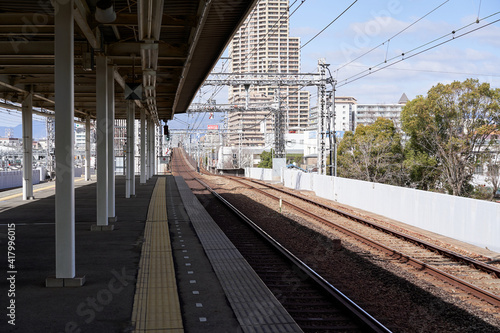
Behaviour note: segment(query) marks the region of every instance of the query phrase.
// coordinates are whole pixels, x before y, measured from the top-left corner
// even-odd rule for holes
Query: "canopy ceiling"
[[[125,83],[143,83],[143,97],[135,102],[139,107],[143,107],[157,120],[171,120],[174,114],[185,112],[197,91],[215,64],[236,31],[258,0],[116,0],[112,1],[117,19],[110,23],[101,23],[95,20],[96,0],[75,0],[74,18],[75,24],[74,48],[75,60],[75,116],[82,117],[88,114],[95,118],[96,102],[96,74],[94,60],[96,55],[107,55],[110,64],[115,65],[115,118],[125,118],[125,106],[124,91]],[[0,1],[0,98],[12,101],[20,101],[31,88],[34,94],[34,106],[54,110],[54,10],[49,1],[32,0]]]

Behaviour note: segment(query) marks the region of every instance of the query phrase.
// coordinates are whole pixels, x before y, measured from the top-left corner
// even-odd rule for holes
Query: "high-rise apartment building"
[[[230,45],[231,69],[232,73],[253,73],[257,75],[265,73],[269,78],[273,78],[273,73],[279,74],[291,74],[287,77],[299,78],[295,74],[300,73],[300,37],[289,37],[288,0],[261,0],[235,35]],[[309,99],[309,91],[300,91],[298,86],[266,86],[255,86],[245,87],[241,86],[229,88],[229,102],[241,108],[241,112],[234,112],[229,115],[229,145],[236,145],[240,143],[244,146],[263,146],[266,142],[265,137],[272,137],[274,122],[274,115],[273,108],[279,108],[287,129],[303,128],[308,126]],[[248,88],[250,110],[244,110],[247,94],[246,88]]]

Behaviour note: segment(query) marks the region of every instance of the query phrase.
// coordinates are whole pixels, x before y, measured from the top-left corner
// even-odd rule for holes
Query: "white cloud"
[[[290,36],[292,37],[299,36],[303,38],[303,39],[307,37],[311,37],[318,33],[319,31],[320,30],[310,27],[305,26],[303,27],[290,28]]]
[[[500,32],[500,27],[496,25],[491,25],[475,31],[462,38],[472,41],[476,44],[481,44],[496,48],[500,47],[500,38],[499,40]],[[471,26],[470,30],[471,29],[475,29],[488,23],[486,22],[482,22],[478,24]],[[500,23],[495,23],[498,24]]]
[[[352,96],[363,102],[396,102],[404,91],[410,99],[418,95],[425,95],[430,88],[438,83],[449,83],[456,80],[462,81],[470,77],[477,78],[481,81],[489,82],[495,87],[500,87],[500,70],[498,66],[500,59],[498,49],[500,45],[500,24],[494,24],[430,49],[425,50],[449,39],[452,35],[439,39],[455,30],[457,36],[486,24],[486,20],[465,29],[458,29],[476,20],[476,16],[463,14],[477,12],[477,2],[470,1],[466,4],[451,4],[419,21],[414,26],[408,27],[427,11],[422,8],[422,13],[411,16],[409,12],[415,12],[416,4],[412,6],[405,4],[405,10],[402,14],[384,16],[380,11],[361,21],[357,15],[348,21],[324,32],[314,41],[302,50],[302,71],[316,71],[318,58],[325,58],[332,71],[363,54],[368,53],[337,73],[332,74],[340,80],[348,78],[378,64],[384,65],[384,60],[394,58],[395,61],[402,59],[400,55],[405,52],[405,60],[395,65],[359,79],[339,88],[339,93]],[[313,36],[316,30],[311,28],[302,27],[292,31],[294,36],[304,36],[303,43]],[[390,42],[380,46],[371,52],[366,52],[390,38]],[[483,0],[483,12],[488,12]],[[496,15],[488,21],[496,20]],[[411,56],[422,51],[423,53]]]

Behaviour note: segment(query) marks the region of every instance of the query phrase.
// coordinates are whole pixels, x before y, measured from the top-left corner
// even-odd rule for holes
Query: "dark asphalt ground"
[[[96,222],[96,182],[88,184],[80,180],[75,191],[76,203],[76,275],[86,275],[86,284],[79,288],[45,288],[46,277],[55,275],[55,238],[54,213],[55,201],[52,190],[36,191],[34,201],[22,201],[20,197],[0,202],[0,254],[2,258],[0,268],[0,305],[1,309],[0,332],[124,332],[131,331],[130,321],[132,310],[135,282],[142,243],[142,236],[149,203],[156,178],[152,178],[144,185],[139,185],[139,178],[136,176],[136,198],[125,199],[125,180],[123,176],[116,176],[116,214],[118,218],[114,231],[102,232],[90,232],[90,226]],[[7,279],[8,265],[8,224],[15,224],[15,295],[9,295],[10,283]],[[15,299],[15,326],[10,324],[9,314],[11,310],[7,308],[11,299]]]

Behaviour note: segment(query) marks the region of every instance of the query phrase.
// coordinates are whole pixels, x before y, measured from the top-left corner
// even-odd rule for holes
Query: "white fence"
[[[23,172],[24,171],[21,170],[17,171],[1,171],[0,174],[0,189],[4,189],[23,186],[22,185],[22,178]],[[33,184],[38,184],[40,181],[40,171],[38,168],[37,170],[33,170]]]
[[[17,171],[0,171],[0,189],[5,189],[18,187],[22,187],[22,177],[23,173],[22,169]],[[33,170],[33,185],[38,184],[45,179],[46,170],[43,166]],[[79,167],[75,167],[74,177],[82,177],[83,173],[83,168]]]
[[[245,177],[262,180],[268,181],[272,181],[273,179],[273,171],[272,169],[258,168],[245,168]]]
[[[74,170],[74,177],[82,177],[83,172],[84,168],[80,167],[75,167]]]
[[[378,214],[427,230],[449,237],[482,247],[487,247],[491,250],[500,252],[500,204],[496,203],[412,189],[350,179],[312,174],[286,169],[283,173],[283,184],[289,188],[314,191],[318,196]],[[246,176],[259,179],[269,180],[262,176],[266,172],[253,169]]]

